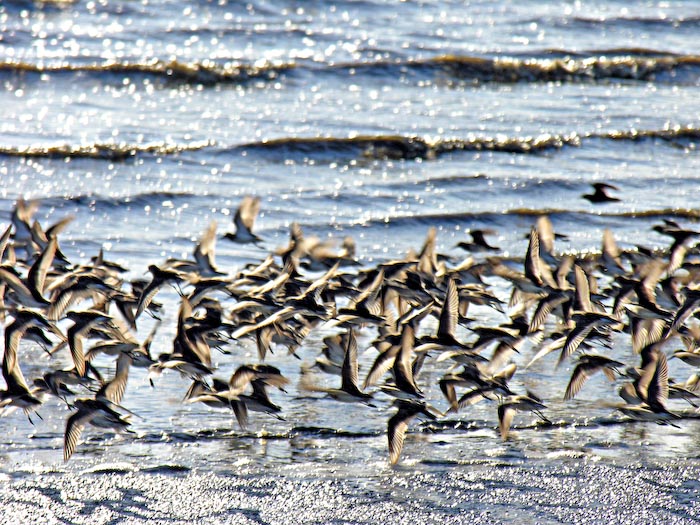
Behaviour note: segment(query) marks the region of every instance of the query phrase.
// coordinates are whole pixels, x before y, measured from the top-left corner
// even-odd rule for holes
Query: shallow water
[[[438,228],[438,251],[460,258],[454,246],[470,228],[494,228],[493,242],[509,255],[522,256],[530,228],[543,212],[569,240],[558,243],[558,251],[599,251],[603,229],[612,228],[621,246],[667,247],[670,241],[650,228],[665,218],[693,227],[698,218],[700,110],[700,6],[693,2],[455,2],[255,1],[250,3],[162,1],[37,2],[18,0],[0,4],[0,223],[7,223],[17,197],[41,200],[37,217],[44,226],[72,214],[75,218],[61,238],[61,247],[72,262],[86,261],[100,249],[140,277],[148,264],[190,255],[197,238],[213,219],[226,232],[243,194],[261,195],[263,210],[256,224],[264,248],[217,243],[217,264],[230,274],[287,242],[289,224],[297,221],[307,234],[338,239],[354,236],[362,262],[368,265],[419,249],[430,226]],[[10,522],[209,521],[239,523],[420,522],[527,523],[594,522],[697,522],[698,425],[692,413],[675,428],[626,421],[614,409],[617,387],[596,376],[571,403],[560,401],[572,368],[556,371],[547,359],[512,380],[516,389],[532,388],[545,400],[552,427],[541,427],[533,415],[516,415],[514,437],[503,444],[497,434],[496,406],[485,402],[433,426],[412,423],[399,467],[388,467],[385,432],[391,400],[378,394],[377,407],[349,406],[298,391],[300,361],[279,349],[271,359],[293,382],[288,394],[274,393],[273,401],[283,406],[284,422],[253,413],[250,433],[242,433],[230,414],[180,402],[189,383],[175,374],[164,374],[152,389],[143,370],[133,371],[123,404],[134,412],[134,435],[114,436],[89,428],[70,463],[61,462],[66,406],[49,400],[32,426],[20,413],[0,419],[0,500]],[[169,351],[175,331],[177,296],[167,290],[157,296],[167,309],[153,352]],[[220,376],[257,357],[254,345],[245,340],[232,346],[232,355],[215,355]],[[595,180],[613,183],[622,202],[595,207],[581,197]],[[447,407],[435,382],[448,367],[443,363],[425,371],[425,394],[440,410]],[[45,370],[48,360],[29,344],[19,352],[28,378]],[[313,363],[326,330],[313,332],[298,352],[303,363]],[[371,329],[360,335],[361,367],[367,370],[374,357]],[[479,324],[498,324],[507,318],[490,309],[474,307]],[[611,357],[634,361],[627,337],[620,335]],[[684,380],[693,370],[674,358],[670,375]],[[515,360],[522,367],[533,354],[529,346]],[[495,293],[507,301],[507,290],[494,280]],[[143,339],[152,326],[146,321],[138,332]],[[107,358],[96,363],[107,371],[112,363]],[[676,400],[671,408],[693,412]]]

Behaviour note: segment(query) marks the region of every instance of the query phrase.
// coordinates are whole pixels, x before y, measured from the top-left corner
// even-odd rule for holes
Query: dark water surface
[[[339,240],[353,235],[361,261],[368,265],[419,249],[430,226],[438,228],[438,250],[459,258],[465,254],[453,247],[471,227],[495,229],[493,240],[506,254],[521,256],[527,247],[525,236],[541,213],[570,238],[557,244],[560,251],[599,251],[604,228],[612,229],[621,246],[667,247],[670,241],[650,228],[666,218],[697,229],[700,175],[700,5],[696,2],[448,2],[311,1],[193,2],[178,0],[40,2],[17,0],[0,3],[0,225],[7,224],[17,197],[41,201],[37,217],[44,225],[74,214],[60,244],[71,261],[86,261],[100,249],[141,277],[148,264],[190,255],[196,239],[213,219],[226,232],[243,194],[260,195],[263,209],[256,225],[264,247],[217,243],[217,263],[228,274],[286,244],[290,223],[299,222],[307,234]],[[152,389],[143,370],[133,370],[123,404],[135,412],[134,435],[118,436],[88,428],[71,462],[62,462],[63,431],[69,411],[61,402],[48,401],[34,425],[18,412],[0,420],[0,521],[6,523],[377,523],[696,523],[700,518],[698,502],[700,423],[692,416],[673,427],[627,422],[614,409],[617,387],[596,376],[573,402],[560,401],[572,367],[556,371],[542,360],[512,382],[517,388],[533,388],[545,400],[553,427],[542,428],[531,414],[516,415],[513,438],[503,443],[497,433],[496,405],[484,403],[430,428],[412,423],[400,465],[388,466],[385,434],[391,399],[380,397],[376,408],[341,404],[299,391],[300,361],[280,349],[271,362],[293,381],[287,394],[272,394],[283,409],[284,421],[253,414],[249,433],[241,432],[230,414],[180,402],[189,382],[174,374],[164,374]],[[175,330],[177,295],[166,290],[158,296],[168,312],[154,342],[155,353],[169,351]],[[596,180],[616,184],[621,202],[596,207],[580,197]],[[233,355],[214,357],[223,374],[257,357],[253,343],[235,343]],[[447,406],[436,384],[446,365],[425,371],[426,397],[443,411]],[[47,361],[29,345],[20,351],[28,378],[45,369]],[[326,331],[312,332],[298,353],[306,365],[314,361]],[[369,347],[373,331],[360,335],[360,366],[368,369],[376,354]],[[505,316],[477,306],[472,313],[483,324],[504,322]],[[630,360],[629,338],[620,336],[610,355]],[[684,380],[693,369],[678,360],[670,360],[671,375]],[[530,347],[515,359],[522,367],[533,354]],[[507,301],[507,290],[494,284],[495,292]],[[138,334],[142,340],[151,328],[146,321]]]

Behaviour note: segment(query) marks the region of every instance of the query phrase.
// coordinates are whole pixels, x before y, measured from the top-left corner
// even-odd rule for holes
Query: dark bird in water
[[[617,187],[607,183],[602,183],[601,182],[592,184],[595,191],[591,194],[584,194],[582,197],[586,199],[590,202],[596,204],[610,202],[620,202],[620,199],[611,196],[607,194],[606,190],[618,190]]]
[[[500,248],[490,245],[485,238],[487,234],[491,235],[496,233],[492,230],[488,229],[483,230],[481,229],[473,229],[468,232],[472,238],[472,242],[460,242],[455,246],[470,252],[499,251]]]

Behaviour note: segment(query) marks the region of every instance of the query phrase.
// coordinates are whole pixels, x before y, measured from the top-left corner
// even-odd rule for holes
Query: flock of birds
[[[288,245],[231,275],[221,272],[215,263],[216,223],[212,223],[195,246],[192,260],[171,259],[149,266],[150,279],[126,280],[127,269],[98,255],[79,265],[67,260],[59,245],[59,236],[71,220],[67,218],[45,230],[33,217],[39,203],[19,200],[0,242],[0,315],[5,322],[2,373],[6,387],[0,393],[0,416],[21,408],[31,420],[48,396],[56,396],[72,410],[65,427],[63,455],[66,462],[73,454],[86,425],[128,433],[132,412],[121,405],[132,367],[147,368],[151,385],[162,372],[177,372],[192,382],[183,401],[231,410],[242,428],[247,428],[249,410],[280,417],[281,408],[270,399],[268,388],[284,389],[290,380],[266,361],[275,344],[296,353],[311,330],[321,327],[330,332],[314,365],[302,367],[300,390],[325,394],[341,402],[373,404],[379,391],[391,397],[394,409],[387,426],[389,460],[393,465],[399,460],[408,426],[414,418],[433,420],[487,399],[497,406],[500,435],[506,440],[516,412],[531,411],[546,422],[544,401],[531,392],[517,392],[510,381],[519,370],[512,358],[528,344],[536,350],[529,364],[557,353],[556,365],[576,359],[563,399],[573,399],[596,372],[627,378],[619,393],[626,403],[620,410],[631,418],[671,425],[682,416],[667,409],[668,398],[682,398],[694,407],[700,391],[700,374],[694,373],[684,383],[670,383],[665,345],[673,339],[683,343],[671,356],[700,368],[700,267],[685,258],[690,245],[700,234],[667,220],[654,229],[672,240],[668,250],[655,252],[641,248],[622,253],[609,229],[605,231],[600,255],[561,255],[554,251],[555,234],[550,220],[542,215],[530,231],[525,258],[515,261],[496,256],[498,249],[487,242],[488,230],[471,230],[472,241],[457,245],[469,254],[456,266],[436,251],[436,229],[431,229],[420,251],[370,267],[359,264],[351,238],[339,250],[316,238],[306,237],[298,224],[291,225]],[[156,295],[166,286],[173,286],[181,296],[172,351],[153,357],[150,346],[159,322],[144,341],[138,339],[137,325],[145,314],[159,319],[165,312]],[[241,364],[227,380],[216,377],[211,350],[227,352],[234,342],[250,338],[257,348],[258,362]],[[71,367],[54,367],[28,384],[23,374],[18,350],[23,343],[31,356],[30,342],[53,356],[69,354]],[[244,198],[234,218],[235,232],[224,235],[226,241],[261,244],[253,231],[261,200],[249,196]],[[446,365],[438,384],[448,406],[444,414],[426,402],[420,373],[427,359]],[[358,334],[375,334],[376,358],[361,382],[358,367]],[[605,355],[618,331],[630,334],[631,366]],[[467,315],[471,304],[493,309],[509,320],[496,326],[481,326]],[[99,355],[112,357],[115,371],[107,378],[92,364]],[[496,296],[490,283],[492,278],[508,283],[511,294],[507,304]],[[317,373],[339,376],[337,389],[321,386]],[[606,203],[608,185],[600,184],[588,200]]]

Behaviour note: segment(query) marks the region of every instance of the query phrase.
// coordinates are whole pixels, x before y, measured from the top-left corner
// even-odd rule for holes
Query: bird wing
[[[74,326],[68,329],[68,340],[71,356],[75,365],[76,370],[80,376],[84,376],[85,372],[85,356],[83,350],[82,336],[78,333],[80,329]]]
[[[655,411],[659,409],[665,410],[665,405],[668,399],[669,392],[668,379],[668,365],[666,355],[659,350],[654,371],[651,382],[649,384],[647,394],[647,404]]]
[[[341,376],[342,378],[342,384],[341,389],[347,391],[358,389],[358,350],[356,337],[353,330],[349,330],[347,340]]]
[[[541,271],[541,264],[539,252],[539,236],[536,229],[532,227],[530,235],[528,247],[525,258],[524,271],[526,277],[540,287],[543,283]]]
[[[246,430],[248,425],[248,412],[247,407],[244,401],[237,400],[239,401],[232,401],[231,406],[238,423],[242,430]]]
[[[405,437],[408,427],[408,421],[409,417],[406,416],[405,412],[400,409],[388,422],[388,433],[387,431],[390,463],[393,465],[397,463],[402,451]]]
[[[395,378],[396,386],[403,391],[412,394],[420,396],[420,391],[415,383],[412,364],[412,359],[414,352],[415,336],[414,327],[410,324],[406,324],[402,333],[401,344],[399,352],[394,361],[393,369]]]
[[[450,337],[454,336],[455,331],[458,321],[459,298],[455,279],[451,278],[448,281],[447,288],[443,305],[440,316],[438,330],[438,337],[442,337],[445,336]]]
[[[591,365],[587,363],[580,363],[575,367],[565,392],[564,400],[569,400],[576,396],[586,382],[594,372],[598,370],[599,367]]]
[[[499,427],[499,431],[502,438],[504,441],[507,437],[516,411],[509,403],[499,405],[498,409]]]
[[[528,333],[533,333],[539,330],[554,309],[568,300],[568,296],[560,292],[555,292],[541,299],[533,315],[528,328]]]
[[[132,360],[128,354],[123,353],[117,358],[116,371],[114,378],[103,386],[98,392],[95,397],[102,396],[114,404],[120,404],[127,385],[129,370]]]
[[[540,242],[540,246],[547,254],[552,254],[554,247],[554,231],[552,223],[548,216],[543,215],[537,218],[536,226]]]
[[[234,217],[234,222],[237,232],[245,232],[252,235],[255,220],[260,210],[260,197],[245,196],[238,209]]]
[[[82,409],[77,412],[68,418],[64,436],[64,446],[63,453],[64,461],[68,461],[74,452],[81,434],[86,424],[90,422],[96,415],[96,412],[92,410],[82,410]]]
[[[589,312],[594,311],[592,305],[590,297],[590,289],[588,277],[583,269],[578,265],[574,265],[575,276],[576,300],[575,309],[580,311]]]
[[[400,347],[397,345],[393,345],[386,350],[378,355],[369,371],[363,384],[363,388],[374,385],[381,377],[385,373],[392,368]]]
[[[193,255],[196,262],[200,269],[210,271],[214,271],[215,263],[215,246],[217,225],[216,221],[212,221],[209,226],[202,235],[199,242],[196,246]]]
[[[34,289],[41,296],[43,296],[47,273],[54,259],[57,247],[57,237],[52,237],[39,257],[30,269],[27,278],[28,287]]]
[[[558,366],[567,358],[575,352],[581,344],[588,336],[594,328],[594,323],[589,320],[585,320],[577,324],[575,328],[569,333],[559,358],[557,365]]]

